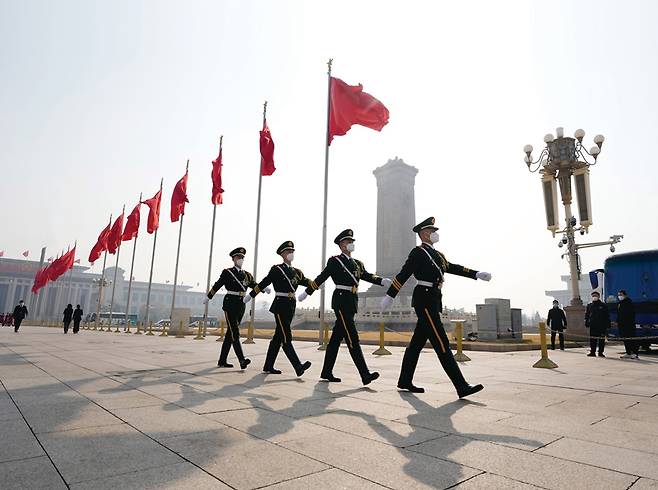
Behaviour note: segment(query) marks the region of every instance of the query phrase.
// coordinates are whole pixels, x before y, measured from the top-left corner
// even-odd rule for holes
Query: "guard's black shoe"
[[[372,372],[362,379],[362,382],[364,386],[369,384],[373,381],[379,378],[379,373],[377,372]]]
[[[280,374],[283,372],[277,369],[272,368],[270,369],[263,369],[264,374],[265,373],[272,374]]]
[[[235,367],[233,365],[226,362],[222,362],[218,361],[218,367],[225,368],[231,368]]]
[[[311,361],[307,361],[302,364],[296,367],[295,368],[295,369],[297,376],[302,376],[305,371],[309,369],[311,365]]]
[[[600,357],[607,357],[603,354],[605,353],[599,352],[598,355]]]
[[[589,357],[594,357],[597,355],[593,352],[591,352],[586,355]]]
[[[468,384],[458,390],[458,394],[459,398],[462,398],[476,393],[484,389],[482,384],[472,385]]]
[[[398,384],[398,389],[404,390],[408,391],[412,393],[423,393],[425,392],[424,388],[415,386],[413,384],[405,385]]]
[[[336,377],[332,374],[328,374],[330,375],[321,375],[321,379],[330,382],[336,382],[338,383],[342,381],[340,378]]]
[[[251,360],[247,358],[246,358],[241,361],[240,362],[240,367],[243,371],[251,362]]]

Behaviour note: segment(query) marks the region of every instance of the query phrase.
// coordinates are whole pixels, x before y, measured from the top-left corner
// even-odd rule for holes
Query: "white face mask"
[[[355,245],[352,241],[352,243],[348,243],[346,246],[346,250],[349,252],[353,252],[355,249]]]
[[[234,262],[236,266],[236,267],[241,268],[243,268],[242,267],[244,260],[243,258],[238,258],[240,259],[236,259]]]
[[[286,259],[288,262],[292,262],[294,259],[294,253],[292,252],[287,255]]]
[[[437,243],[439,240],[439,233],[436,231],[435,231],[430,234],[429,239],[432,244]]]
[[[623,301],[625,298],[625,296],[621,295],[618,296],[619,301]]]
[[[592,299],[594,301],[598,301],[601,299],[597,296],[593,296]]]

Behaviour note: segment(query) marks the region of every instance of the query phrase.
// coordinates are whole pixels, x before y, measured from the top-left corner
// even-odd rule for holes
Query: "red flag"
[[[124,221],[124,212],[122,212],[120,216],[116,219],[110,230],[107,240],[107,249],[110,254],[116,253],[117,248],[120,246],[123,229]]]
[[[3,257],[4,255],[4,251],[0,250],[0,257]]]
[[[122,237],[122,241],[129,241],[136,237],[138,233],[140,222],[140,214],[141,202],[139,202],[132,211],[127,218],[125,228]]]
[[[186,192],[188,175],[187,170],[185,175],[178,181],[173,190],[171,201],[171,213],[170,211],[171,222],[177,222],[184,213],[185,207],[185,203],[189,202]]]
[[[71,267],[72,269],[75,259],[76,246],[74,248],[55,260],[48,268],[48,279],[52,281],[56,281],[59,277],[66,273]]]
[[[212,184],[212,191],[211,202],[215,205],[223,204],[222,195],[224,191],[222,187],[222,150],[221,145],[218,156],[212,163],[213,166],[211,174]]]
[[[355,123],[379,131],[389,122],[389,111],[381,102],[369,94],[363,91],[363,85],[351,86],[336,77],[331,77],[329,136],[328,145],[332,142],[334,136],[345,135]]]
[[[149,207],[149,214],[147,222],[147,233],[151,234],[155,232],[159,227],[159,219],[161,198],[161,194],[162,190],[160,189],[154,196],[154,197],[142,202]]]
[[[264,121],[263,128],[260,132],[260,142],[261,164],[261,176],[269,176],[273,174],[276,169],[274,165],[274,143],[268,126],[266,121]]]
[[[23,252],[22,255],[27,258],[29,255],[29,250],[27,250]]]
[[[93,264],[101,255],[107,248],[107,242],[110,231],[110,224],[108,224],[101,232],[98,237],[96,244],[93,246],[89,256],[88,261]],[[47,260],[52,261],[52,257]]]
[[[35,294],[42,288],[46,285],[49,279],[48,276],[48,270],[49,266],[47,266],[37,271],[31,291]]]

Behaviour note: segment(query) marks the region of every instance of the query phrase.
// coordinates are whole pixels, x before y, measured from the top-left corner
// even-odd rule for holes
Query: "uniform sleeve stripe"
[[[310,283],[311,283],[311,287],[315,290],[319,289],[318,288],[318,287],[315,281],[311,280]]]
[[[397,279],[398,278],[394,278],[392,282],[392,286],[397,290],[399,291],[400,290],[402,286]]]

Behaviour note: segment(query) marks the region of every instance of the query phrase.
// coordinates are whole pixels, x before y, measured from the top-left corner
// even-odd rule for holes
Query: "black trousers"
[[[290,325],[294,316],[294,308],[292,311],[274,312],[276,326],[274,335],[269,345],[263,370],[268,371],[274,369],[274,364],[280,348],[282,348],[292,366],[296,368],[302,365],[292,343],[292,334]]]
[[[80,328],[80,320],[73,320],[73,333],[78,333],[78,332]]]
[[[630,339],[624,341],[625,350],[627,354],[638,354],[639,350],[639,345],[637,341],[632,337],[635,337],[635,327],[633,326],[631,327],[623,327],[619,329],[620,336]]]
[[[336,320],[325,354],[321,377],[328,377],[332,375],[341,342],[345,340],[354,363],[362,379],[365,379],[370,373],[363,355],[359,340],[359,336],[354,321],[354,313],[345,310],[335,309]]]
[[[560,349],[564,351],[564,335],[563,331],[561,331],[551,330],[551,343],[552,349],[555,349],[555,344],[556,334],[559,334],[559,341]]]
[[[14,318],[14,329],[17,333],[23,320],[22,318]]]
[[[230,308],[224,309],[224,311],[227,327],[220,352],[219,363],[226,363],[231,346],[232,346],[239,362],[244,361],[244,356],[240,339],[239,326],[242,320],[245,310],[244,302],[240,301],[241,304],[234,308]]]
[[[603,354],[605,345],[605,336],[606,332],[605,330],[601,330],[594,328],[590,328],[590,349],[591,353],[595,353],[598,346],[598,352]]]
[[[412,337],[404,355],[398,384],[403,387],[412,384],[414,374],[420,353],[429,338],[444,370],[458,391],[467,384],[450,349],[449,341],[442,324],[437,306],[430,307],[415,307],[418,320]]]
[[[65,320],[63,321],[64,327],[64,333],[67,334],[70,326],[71,320]]]

